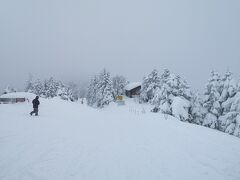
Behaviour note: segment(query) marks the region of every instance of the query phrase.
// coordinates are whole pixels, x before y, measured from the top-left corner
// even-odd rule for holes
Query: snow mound
[[[173,116],[181,120],[185,120],[188,119],[189,113],[188,115],[188,110],[190,106],[190,102],[187,100],[183,98],[179,97],[174,97],[173,100],[171,107],[172,107],[172,112]]]

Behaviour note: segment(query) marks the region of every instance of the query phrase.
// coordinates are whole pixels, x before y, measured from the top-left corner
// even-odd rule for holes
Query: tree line
[[[178,75],[173,74],[167,68],[160,74],[155,68],[147,75],[142,80],[141,92],[139,98],[139,103],[143,103],[150,104],[152,107],[151,112],[167,114],[175,117],[182,121],[197,124],[231,134],[240,137],[240,82],[234,79],[232,73],[228,70],[224,75],[220,75],[217,71],[212,71],[211,73],[203,94],[193,92],[187,82]],[[119,75],[112,77],[108,71],[104,68],[100,73],[95,75],[90,81],[88,86],[79,86],[74,83],[70,83],[66,84],[51,77],[48,79],[42,80],[38,79],[34,80],[30,75],[26,85],[25,91],[30,92],[45,98],[52,98],[57,96],[65,100],[75,101],[81,98],[86,98],[87,104],[92,107],[103,108],[116,100],[117,95],[125,95],[125,86],[129,83],[125,77]],[[7,87],[4,93],[15,92],[16,88]]]
[[[156,113],[158,112],[170,115],[175,117],[182,121],[197,124],[231,134],[240,137],[240,82],[234,79],[231,72],[227,71],[222,77],[216,71],[212,71],[203,95],[193,92],[187,82],[178,75],[173,74],[166,68],[161,75],[156,69],[155,69],[142,79],[141,91],[139,99],[139,103],[145,103],[149,104],[153,107],[151,111]],[[87,99],[88,105],[101,108],[107,105],[111,102],[115,100],[117,95],[124,95],[124,88],[128,82],[124,77],[120,76],[112,78],[110,77],[110,73],[105,70],[103,70],[100,74],[93,77],[88,88],[86,99]]]
[[[64,100],[74,101],[78,100],[79,97],[81,97],[77,85],[73,83],[65,84],[61,81],[60,80],[56,80],[52,77],[51,77],[48,79],[42,80],[38,79],[34,80],[31,75],[29,78],[26,84],[25,91],[28,92],[33,93],[44,98],[48,98],[59,97]]]

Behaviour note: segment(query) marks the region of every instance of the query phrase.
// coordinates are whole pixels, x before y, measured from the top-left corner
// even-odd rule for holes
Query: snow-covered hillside
[[[184,123],[169,116],[165,116],[157,113],[150,113],[148,107],[144,107],[129,100],[126,102],[126,106],[119,106],[112,104],[104,109],[95,109],[82,104],[69,102],[58,99],[40,99],[41,103],[39,111],[40,117],[30,116],[29,113],[32,109],[31,103],[16,104],[10,105],[0,105],[0,180],[31,180],[35,179],[52,180],[158,180],[240,180],[240,139],[222,132],[188,123]]]

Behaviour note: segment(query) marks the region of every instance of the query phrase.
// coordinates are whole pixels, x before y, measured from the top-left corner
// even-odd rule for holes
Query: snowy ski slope
[[[31,103],[27,103],[10,105],[0,105],[0,180],[100,180],[204,180],[240,180],[240,138],[235,137],[224,133],[200,126],[181,122],[174,118],[165,116],[160,114],[150,113],[148,107],[143,107],[129,100],[126,102],[126,106],[118,106],[113,104],[104,109],[95,109],[79,103],[73,103],[64,101],[57,99],[41,99],[40,113],[39,117],[30,117],[29,113],[32,109]]]

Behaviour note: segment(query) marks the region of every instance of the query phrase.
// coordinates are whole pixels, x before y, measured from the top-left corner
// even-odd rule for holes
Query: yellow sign
[[[123,96],[119,96],[121,95],[117,96],[117,100],[122,101],[123,100]]]

